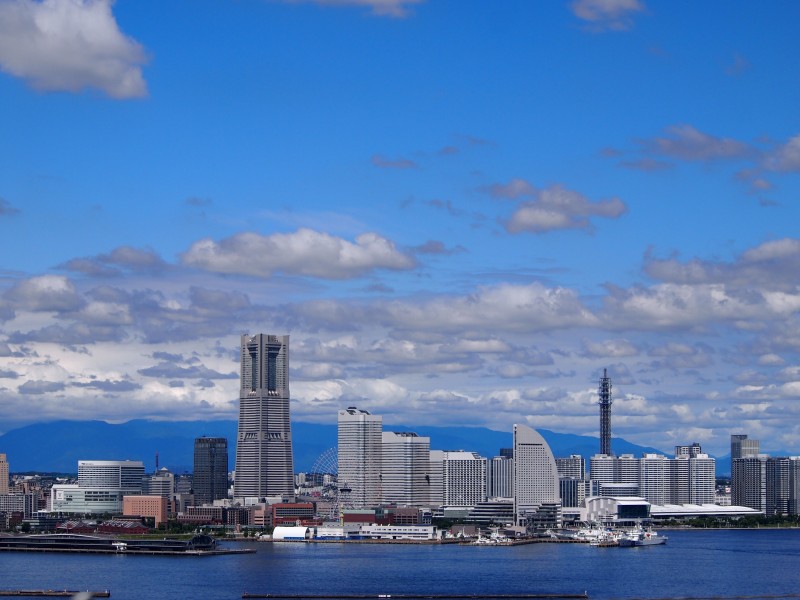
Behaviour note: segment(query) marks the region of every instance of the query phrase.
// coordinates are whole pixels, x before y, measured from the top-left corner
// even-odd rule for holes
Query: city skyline
[[[0,166],[0,434],[33,421],[237,418],[238,338],[242,331],[279,331],[292,336],[292,417],[323,424],[337,411],[353,405],[383,416],[383,424],[472,425],[508,432],[515,423],[566,433],[597,435],[597,383],[605,368],[614,383],[612,435],[662,449],[696,441],[716,456],[728,453],[730,435],[745,432],[773,448],[800,449],[796,399],[800,386],[800,235],[800,144],[797,22],[800,6],[789,1],[755,5],[675,4],[665,0],[530,2],[367,0],[229,3],[221,10],[216,2],[139,3],[132,0],[0,0],[0,90],[7,112]]]

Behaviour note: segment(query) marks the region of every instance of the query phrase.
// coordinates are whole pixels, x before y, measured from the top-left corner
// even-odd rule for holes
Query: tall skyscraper
[[[340,500],[353,508],[368,508],[381,505],[381,488],[380,484],[382,441],[382,417],[354,407],[338,411],[338,480],[340,491]],[[345,494],[341,493],[343,489],[351,490]]]
[[[559,479],[556,464],[550,447],[539,433],[528,426],[515,424],[513,432],[514,446],[514,510],[518,524],[525,524],[528,516],[537,512],[545,504],[551,505],[559,503]]]
[[[767,457],[764,455],[746,456],[732,460],[732,477],[731,481],[732,493],[731,503],[738,506],[746,506],[766,513],[767,507]]]
[[[607,369],[604,369],[603,377],[600,379],[598,391],[599,399],[598,403],[600,407],[600,454],[604,454],[610,456],[612,455],[611,442],[611,407],[612,403],[611,390],[612,388],[611,381],[607,374]]]
[[[381,482],[383,502],[412,506],[427,506],[430,502],[430,438],[420,436],[412,432],[382,432]]]
[[[9,463],[8,465],[6,454],[0,452],[0,494],[5,494],[9,493]]]
[[[750,456],[757,456],[760,452],[760,445],[759,440],[752,439],[748,439],[748,436],[743,434],[733,434],[731,437],[731,460],[733,460]]]
[[[292,444],[290,418],[289,371],[289,337],[263,334],[241,336],[241,372],[240,405],[235,466],[235,497],[239,497],[293,496],[294,489]]]
[[[227,498],[228,490],[228,445],[227,438],[215,437],[200,437],[195,439],[194,448],[194,459],[193,486],[196,505],[212,504],[214,500]]]

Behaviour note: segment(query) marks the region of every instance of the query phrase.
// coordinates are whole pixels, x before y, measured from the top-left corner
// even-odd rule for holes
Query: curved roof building
[[[559,504],[559,479],[555,460],[549,445],[537,431],[525,425],[515,424],[513,432],[514,444],[514,512],[516,516],[517,524],[524,524],[527,514],[536,513],[543,504]]]

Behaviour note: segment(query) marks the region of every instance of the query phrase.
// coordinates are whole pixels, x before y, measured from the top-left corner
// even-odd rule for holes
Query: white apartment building
[[[347,409],[338,411],[338,482],[340,489],[350,490],[342,499],[350,508],[366,508],[378,506],[381,502],[382,422],[382,417],[354,407],[348,407]]]
[[[658,454],[644,454],[641,459],[629,454],[617,457],[605,455],[596,455],[590,459],[591,480],[599,482],[601,490],[610,490],[616,487],[625,486],[625,493],[641,496],[654,505],[679,504],[713,504],[715,497],[715,460],[706,454],[698,453],[699,445],[693,444],[687,452],[680,451],[674,460]]]
[[[420,436],[412,432],[382,432],[381,471],[380,479],[383,503],[394,503],[401,506],[427,506],[430,501],[430,438]]]
[[[457,507],[472,507],[486,500],[487,494],[487,460],[476,453],[463,451],[434,451],[430,451],[431,469],[431,504],[436,506]]]

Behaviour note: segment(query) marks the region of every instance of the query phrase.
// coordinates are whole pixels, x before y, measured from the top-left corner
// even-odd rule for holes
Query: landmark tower
[[[290,419],[289,370],[289,337],[264,334],[248,335],[241,336],[241,371],[240,404],[236,452],[234,489],[236,498],[278,496],[294,496],[292,443]]]

